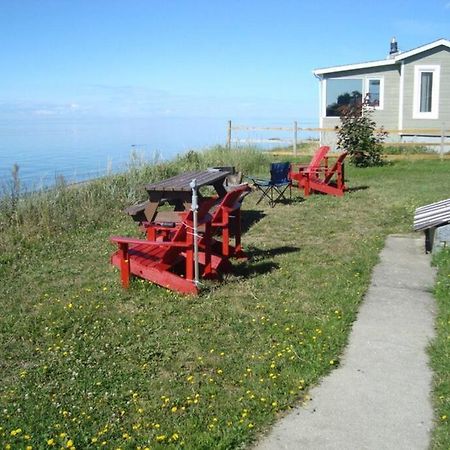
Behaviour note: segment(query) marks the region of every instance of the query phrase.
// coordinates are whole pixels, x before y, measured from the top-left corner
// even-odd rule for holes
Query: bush
[[[337,144],[338,148],[348,151],[350,156],[350,160],[355,166],[360,167],[380,166],[384,164],[382,144],[388,133],[381,128],[379,131],[375,122],[372,118],[373,109],[366,103],[359,104],[351,105],[341,108],[341,125],[338,129],[337,133],[338,137]]]

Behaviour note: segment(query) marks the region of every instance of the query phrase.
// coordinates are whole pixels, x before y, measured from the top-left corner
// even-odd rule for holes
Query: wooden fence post
[[[231,150],[231,146],[232,130],[232,123],[230,119],[228,122],[227,139],[227,146],[228,150]]]
[[[298,126],[297,121],[294,121],[294,128],[293,145],[293,152],[296,157],[297,154],[297,142]]]

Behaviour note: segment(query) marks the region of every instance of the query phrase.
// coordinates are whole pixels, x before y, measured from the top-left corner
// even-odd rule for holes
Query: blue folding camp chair
[[[271,163],[270,169],[271,179],[260,179],[249,177],[253,182],[254,186],[261,192],[261,196],[256,204],[260,203],[263,198],[267,198],[271,207],[274,207],[275,203],[280,200],[283,199],[287,200],[285,196],[285,191],[289,188],[291,198],[291,181],[289,177],[290,166],[290,162],[284,162],[280,163]]]

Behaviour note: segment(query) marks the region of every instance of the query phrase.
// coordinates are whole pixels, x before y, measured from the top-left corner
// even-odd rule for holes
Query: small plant
[[[341,125],[337,131],[338,138],[337,143],[338,147],[349,152],[351,162],[358,167],[362,167],[379,166],[384,164],[382,144],[387,136],[387,132],[382,128],[377,130],[377,126],[372,117],[373,108],[369,106],[367,102],[348,105],[341,108]]]

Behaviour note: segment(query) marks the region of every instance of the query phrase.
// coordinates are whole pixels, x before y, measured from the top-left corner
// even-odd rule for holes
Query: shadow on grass
[[[357,186],[349,188],[348,188],[344,191],[350,193],[352,192],[355,192],[363,190],[366,190],[370,188],[370,186],[364,185],[360,186]]]
[[[235,276],[248,278],[249,277],[261,275],[271,272],[279,268],[279,264],[272,261],[262,261],[258,262],[244,263],[234,266],[232,274]]]
[[[264,218],[267,215],[260,210],[243,210],[241,213],[241,229],[242,233],[248,232],[250,228],[255,224]]]
[[[248,248],[246,252],[250,260],[255,259],[269,259],[279,255],[285,254],[292,253],[299,251],[300,249],[299,247],[287,246],[283,246],[270,249],[263,249],[252,247]]]

